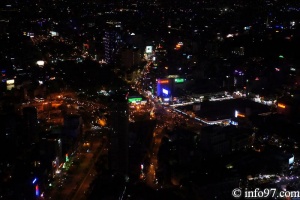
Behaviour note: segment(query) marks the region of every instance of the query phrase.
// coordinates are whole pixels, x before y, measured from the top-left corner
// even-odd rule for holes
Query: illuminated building
[[[171,101],[172,101],[174,96],[176,96],[176,94],[175,92],[177,88],[180,88],[185,86],[186,79],[182,78],[175,75],[173,76],[168,76],[168,78],[161,79],[157,79],[156,91],[156,95],[161,98],[162,98],[162,100],[166,102]]]
[[[109,64],[111,64],[116,63],[116,57],[119,51],[120,46],[122,42],[122,40],[121,35],[119,30],[121,27],[121,23],[119,22],[112,22],[108,23],[110,26],[105,32],[104,40],[105,56],[105,61]]]
[[[247,99],[238,98],[236,99],[229,99],[220,101],[216,101],[212,99],[209,101],[205,101],[201,102],[201,109],[197,111],[194,110],[195,115],[197,116],[195,119],[209,125],[216,124],[228,124],[230,121],[237,125],[236,122],[240,125],[244,123],[248,120],[250,116],[261,115],[270,112],[270,107],[266,105],[252,101]],[[189,111],[193,111],[193,105],[189,105],[185,106],[184,105],[176,107],[180,111],[184,110]]]
[[[171,81],[170,83],[169,79],[158,79],[157,82],[157,94],[156,94],[157,96],[162,98],[164,102],[165,101],[168,102],[170,101],[171,93]]]
[[[164,61],[167,54],[167,50],[161,45],[160,44],[155,48],[154,52],[154,56],[155,58],[154,62],[157,63],[161,63],[159,62]]]
[[[104,39],[105,47],[105,61],[110,64],[113,63],[118,49],[118,46],[121,41],[120,35],[117,32],[113,31],[107,31],[106,30]]]
[[[41,141],[41,156],[43,164],[46,167],[47,171],[51,172],[52,176],[55,176],[59,171],[62,166],[63,159],[62,156],[62,140],[60,135],[54,134],[50,134],[45,136],[44,136]]]

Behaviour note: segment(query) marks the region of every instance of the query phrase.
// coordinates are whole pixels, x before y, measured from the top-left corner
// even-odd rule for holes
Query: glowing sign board
[[[135,98],[130,98],[129,97],[128,102],[132,103],[135,102],[142,101],[142,98],[140,97],[133,97]]]
[[[45,61],[40,60],[36,62],[38,66],[44,66],[45,62]]]
[[[158,83],[162,84],[166,84],[169,83],[169,80],[158,80]]]
[[[184,79],[182,78],[176,78],[174,79],[175,83],[183,83],[184,81]]]
[[[294,155],[290,158],[289,159],[289,165],[290,165],[294,163]]]
[[[169,91],[163,88],[162,91],[164,94],[168,95],[169,93]]]
[[[14,79],[9,79],[11,80],[7,80],[6,83],[8,85],[13,85],[14,83]]]
[[[146,53],[152,53],[152,46],[146,46]]]

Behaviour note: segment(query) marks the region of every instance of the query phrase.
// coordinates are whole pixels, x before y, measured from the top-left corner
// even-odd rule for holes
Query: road
[[[148,155],[150,159],[150,166],[148,166],[148,170],[146,174],[146,183],[150,186],[154,188],[156,188],[158,187],[156,179],[156,170],[158,167],[158,165],[157,156],[163,135],[162,132],[163,128],[159,126],[156,126],[158,127],[154,130],[152,144],[152,148]]]
[[[73,197],[72,200],[85,200],[86,198],[86,197],[85,193],[88,191],[90,184],[93,180],[97,172],[96,171],[95,167],[95,163],[102,153],[106,147],[106,143],[102,145],[100,150],[94,154],[97,156],[93,157],[96,159],[92,159],[87,173],[86,173],[84,178]]]
[[[86,177],[94,171],[92,171],[94,164],[94,157],[95,159],[94,153],[97,157],[103,148],[103,147],[101,142],[99,138],[98,140],[94,140],[92,147],[89,152],[84,152],[82,151],[74,158],[73,163],[70,168],[66,173],[65,178],[63,174],[54,181],[59,184],[50,191],[49,195],[46,195],[46,199],[53,199],[75,199],[72,197],[77,195],[76,194],[80,193],[79,190],[81,191],[87,188],[86,185],[90,183],[91,180]]]
[[[173,130],[177,125],[181,126],[185,124],[188,129],[198,132],[203,124],[188,116],[175,111],[173,107],[169,106],[165,106],[158,102],[156,98],[149,94],[145,91],[143,91],[142,84],[138,84],[142,82],[142,76],[149,72],[149,67],[151,63],[149,61],[142,72],[140,77],[138,77],[136,81],[137,83],[133,88],[139,92],[143,96],[147,97],[154,109],[153,109],[157,117],[156,116],[157,121],[157,125],[153,133],[152,145],[150,150],[147,156],[149,160],[149,166],[146,166],[142,171],[145,175],[145,180],[148,185],[156,189],[160,187],[157,180],[156,175],[156,171],[158,168],[158,163],[157,156],[161,143],[161,141],[164,136],[163,132],[164,128],[171,130]],[[144,176],[139,176],[142,178]]]

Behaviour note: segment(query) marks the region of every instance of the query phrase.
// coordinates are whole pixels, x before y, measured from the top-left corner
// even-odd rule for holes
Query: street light
[[[229,77],[231,77],[227,75],[226,77],[227,81],[227,90],[229,90]]]

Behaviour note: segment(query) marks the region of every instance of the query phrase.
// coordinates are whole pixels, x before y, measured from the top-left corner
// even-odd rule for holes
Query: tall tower
[[[34,107],[24,107],[23,110],[23,114],[24,132],[24,138],[27,144],[37,143],[39,139],[38,137],[37,128],[37,122],[38,124],[37,117],[37,109]]]
[[[128,172],[128,155],[129,137],[129,133],[128,128],[129,122],[128,103],[126,94],[116,94],[112,96],[112,101],[110,107],[110,112],[109,123],[111,128],[111,132],[109,138],[109,161],[110,169],[114,172],[127,176]]]
[[[116,62],[116,57],[119,51],[120,45],[121,47],[122,40],[120,32],[121,28],[121,22],[117,22],[113,21],[114,22],[107,22],[108,27],[109,26],[105,32],[104,39],[105,57],[105,61],[109,64],[115,64]]]

